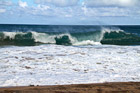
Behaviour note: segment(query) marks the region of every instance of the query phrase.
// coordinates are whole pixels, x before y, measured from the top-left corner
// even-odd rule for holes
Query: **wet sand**
[[[113,83],[114,82],[110,83],[104,83],[88,84],[83,84],[67,85],[63,85],[47,86],[33,86],[33,85],[26,87],[16,87],[4,88],[0,88],[0,93],[140,93],[140,82],[119,82]]]

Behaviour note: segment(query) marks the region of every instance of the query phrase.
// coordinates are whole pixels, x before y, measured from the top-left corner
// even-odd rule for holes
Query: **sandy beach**
[[[47,86],[35,86],[33,85],[21,87],[14,87],[4,88],[0,88],[0,93],[140,93],[140,82],[114,82],[116,83],[113,82],[109,83],[103,83],[87,84],[81,84],[67,85],[63,85]]]

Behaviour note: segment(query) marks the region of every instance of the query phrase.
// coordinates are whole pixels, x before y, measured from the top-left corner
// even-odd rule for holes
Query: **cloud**
[[[34,1],[38,4],[52,4],[59,7],[64,7],[73,6],[77,5],[79,0],[36,0]]]
[[[44,5],[40,5],[40,4],[36,7],[29,8],[29,7],[25,9],[21,9],[25,12],[27,13],[25,14],[30,14],[35,16],[50,17],[71,17],[77,14],[77,13],[74,13],[77,12],[78,8],[77,11],[75,7],[65,7],[67,8],[60,7],[50,6]],[[79,11],[78,13],[79,14]]]
[[[41,11],[46,10],[50,9],[50,6],[42,5],[38,4],[40,5],[37,6],[38,10],[43,10]]]
[[[140,0],[84,0],[84,5],[91,7],[97,7],[97,6],[99,7],[104,6],[102,7],[108,6],[106,7],[111,6],[116,6],[125,7],[129,7],[133,6],[140,5]]]
[[[138,0],[34,0],[35,2],[32,0],[26,1],[28,0],[17,0],[17,2],[10,2],[13,0],[0,0],[0,18],[5,17],[5,19],[13,18],[13,20],[18,18],[21,20],[26,21],[27,19],[31,20],[31,19],[40,21],[41,22],[40,20],[46,20],[43,22],[50,23],[60,22],[64,23],[64,24],[69,22],[74,23],[83,22],[83,24],[92,24],[92,21],[95,20],[102,20],[99,18],[113,18],[126,17],[130,17],[135,18],[133,17],[139,18],[140,14],[140,7],[131,7],[134,6],[138,6],[140,3]]]
[[[12,1],[10,0],[0,0],[0,6],[8,6],[12,5]]]
[[[109,8],[103,7],[94,8],[92,7],[83,7],[81,8],[83,11],[85,16],[90,17],[105,17],[109,16],[110,18],[110,16],[114,17],[114,16],[116,17],[119,16],[117,17],[122,16],[131,16],[130,11],[131,13],[131,10],[123,8],[115,7],[107,7]]]
[[[0,9],[0,13],[2,13],[6,12],[6,9]]]
[[[0,13],[5,13],[7,11],[7,7],[11,7],[13,4],[11,0],[0,0]]]
[[[28,6],[27,2],[24,2],[20,0],[18,3],[20,7],[24,8]]]

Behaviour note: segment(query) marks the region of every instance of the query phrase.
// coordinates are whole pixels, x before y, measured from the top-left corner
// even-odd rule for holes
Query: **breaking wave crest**
[[[56,33],[38,32],[33,31],[27,32],[0,32],[0,45],[29,45],[29,46],[41,44],[49,44],[66,45],[96,45],[105,44],[122,45],[131,45],[140,44],[140,38],[139,36],[135,34],[129,33],[124,32],[124,31],[117,28],[113,29],[104,28],[103,27],[101,31],[78,32],[72,33]]]

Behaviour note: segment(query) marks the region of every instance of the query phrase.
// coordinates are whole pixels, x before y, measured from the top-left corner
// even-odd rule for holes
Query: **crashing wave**
[[[106,44],[123,45],[127,45],[140,44],[140,37],[137,35],[129,33],[129,34],[122,30],[118,28],[102,28],[102,30],[100,31],[92,31],[86,32],[88,31],[83,32],[67,33],[50,33],[52,34],[45,32],[44,33],[32,31],[28,32],[0,32],[0,45],[35,45],[44,43],[45,44],[50,44],[67,45],[97,45]]]

